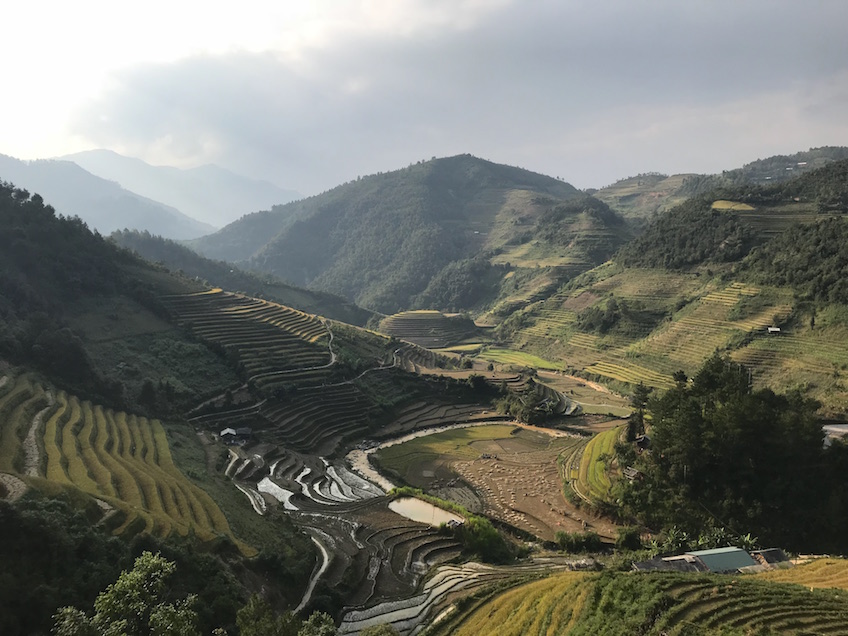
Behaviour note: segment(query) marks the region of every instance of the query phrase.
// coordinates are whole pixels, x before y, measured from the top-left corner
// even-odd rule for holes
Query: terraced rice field
[[[760,235],[767,238],[780,234],[797,223],[807,224],[833,216],[829,214],[818,214],[817,210],[808,204],[801,203],[781,206],[777,208],[767,208],[738,212],[738,217],[752,228]]]
[[[595,435],[586,445],[580,457],[579,471],[576,476],[570,474],[572,487],[576,490],[581,497],[591,500],[603,501],[607,499],[611,485],[610,477],[601,458],[603,455],[614,456],[614,447],[622,433],[622,428],[618,427]]]
[[[164,536],[174,533],[184,536],[192,534],[203,540],[210,540],[222,535],[231,538],[247,553],[255,552],[234,539],[225,516],[207,493],[187,480],[173,462],[165,433],[160,422],[109,410],[59,391],[51,409],[44,413],[37,436],[43,455],[36,468],[36,474],[56,483],[77,488],[104,501],[124,514],[123,522],[115,531],[116,535],[126,532],[143,532]],[[44,388],[22,375],[0,400],[0,412],[7,406],[8,419],[2,419],[3,458],[15,456],[7,442],[14,437],[17,441],[11,447],[20,452],[20,440],[16,435],[6,436],[30,425],[25,404],[40,405],[46,401]]]
[[[664,389],[671,388],[674,384],[671,376],[643,367],[622,360],[620,364],[601,362],[584,367],[586,372],[598,375],[629,384],[637,384],[642,383],[648,386]]]
[[[281,384],[318,384],[328,376],[333,357],[326,343],[329,332],[325,324],[316,317],[275,303],[218,290],[203,293],[165,297],[163,301],[175,315],[180,323],[188,327],[201,339],[235,353],[246,377],[262,388],[272,391]]]
[[[802,586],[763,582],[752,577],[686,576],[672,575],[655,581],[673,600],[673,604],[656,623],[658,632],[664,630],[671,634],[678,634],[685,626],[694,625],[704,630],[736,629],[744,634],[768,629],[780,634],[844,634],[848,623],[848,603],[844,594],[835,594],[830,591],[816,591]]]
[[[457,636],[477,636],[481,634],[496,633],[500,636],[528,636],[536,634],[550,636],[568,633],[576,623],[582,608],[591,589],[591,585],[586,585],[587,573],[565,572],[514,588],[499,595],[469,615],[453,633]]]
[[[507,364],[530,368],[543,369],[563,370],[564,366],[562,364],[544,359],[538,356],[513,350],[497,348],[488,348],[480,353],[478,357],[503,364]]]
[[[845,634],[848,623],[848,600],[842,590],[814,590],[796,585],[765,582],[758,577],[736,577],[713,575],[651,574],[618,574],[606,579],[595,575],[570,573],[557,575],[510,590],[497,596],[466,617],[454,634],[520,634],[529,636],[558,634],[629,633],[662,634],[668,635],[733,633],[752,634],[760,633],[801,635],[824,634]]]
[[[476,333],[476,327],[470,320],[458,317],[449,317],[437,311],[426,311],[422,310],[402,312],[388,317],[383,320],[380,326],[382,332],[422,347],[436,349],[445,348],[463,341]]]
[[[753,211],[756,209],[752,206],[744,203],[725,200],[716,200],[711,204],[712,209],[724,211]]]
[[[324,455],[331,454],[343,440],[366,437],[368,431],[370,402],[352,383],[336,386],[300,389],[293,399],[284,402],[268,401],[259,408],[259,414],[267,423],[263,434],[264,440],[299,451],[309,451]]]
[[[395,628],[401,636],[415,635],[421,632],[424,626],[438,616],[451,614],[451,604],[458,599],[482,591],[491,586],[518,576],[537,576],[541,573],[568,566],[559,564],[539,563],[530,563],[508,568],[484,565],[472,562],[459,565],[442,565],[427,579],[419,593],[406,599],[381,603],[364,609],[348,611],[343,618],[338,634],[354,634],[370,626],[388,624]]]

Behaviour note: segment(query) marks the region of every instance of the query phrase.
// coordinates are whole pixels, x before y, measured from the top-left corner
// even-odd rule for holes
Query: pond
[[[463,521],[462,517],[454,513],[442,509],[428,502],[412,497],[401,497],[390,502],[388,507],[395,512],[411,520],[437,527],[442,523],[446,523],[451,520],[459,522]]]

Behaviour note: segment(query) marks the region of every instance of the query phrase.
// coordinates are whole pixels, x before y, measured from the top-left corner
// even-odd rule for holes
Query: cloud
[[[682,3],[666,1],[600,3],[540,1],[523,3],[423,2],[396,4],[388,1],[358,4],[357,22],[336,24],[293,54],[291,50],[245,51],[196,56],[171,63],[139,65],[114,74],[110,88],[77,113],[74,131],[94,143],[156,161],[184,165],[213,162],[308,193],[372,172],[397,168],[419,159],[466,152],[560,176],[584,188],[644,170],[695,171],[728,169],[770,152],[790,152],[814,145],[848,143],[842,108],[848,94],[848,42],[840,32],[848,17],[848,4],[823,1],[805,3],[772,1]]]

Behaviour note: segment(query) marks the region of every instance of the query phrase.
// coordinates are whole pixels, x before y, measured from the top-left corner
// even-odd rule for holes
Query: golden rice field
[[[809,588],[839,588],[848,590],[848,559],[832,558],[822,558],[784,570],[777,570],[764,573],[758,576],[768,581],[799,584]]]
[[[726,211],[752,211],[756,209],[752,206],[744,203],[725,200],[717,200],[712,203],[712,209]]]
[[[607,362],[598,362],[586,367],[584,371],[630,384],[637,384],[642,383],[648,386],[664,389],[671,388],[674,384],[671,376],[621,360],[619,364]]]
[[[469,615],[455,632],[456,636],[480,636],[484,634],[497,634],[501,636],[520,636],[542,634],[551,636],[567,634],[575,624],[582,608],[591,589],[591,585],[586,585],[588,574],[574,572],[567,572],[517,587],[499,595]]]
[[[606,634],[614,635],[644,634],[674,636],[709,634],[785,634],[797,636],[820,634],[846,634],[848,628],[848,599],[842,589],[818,589],[766,580],[761,576],[734,576],[702,574],[657,573],[652,574],[612,573],[606,575],[567,572],[516,587],[495,596],[454,621],[450,633],[467,636],[483,634],[540,636]],[[440,636],[449,632],[436,631]]]
[[[181,536],[193,535],[204,541],[227,535],[247,554],[254,551],[234,538],[224,514],[208,494],[186,478],[174,464],[164,429],[159,421],[113,411],[59,391],[53,405],[42,421],[42,430],[37,432],[38,445],[42,451],[38,474],[51,482],[76,488],[106,502],[123,513],[122,522],[114,533],[143,532],[163,537],[175,533]],[[12,472],[21,453],[21,430],[30,428],[32,411],[26,404],[46,404],[44,389],[24,374],[0,398],[0,433],[0,455],[5,463],[3,469]]]

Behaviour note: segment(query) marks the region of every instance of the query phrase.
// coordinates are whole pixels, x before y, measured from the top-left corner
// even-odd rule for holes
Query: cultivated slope
[[[843,345],[847,328],[842,268],[848,257],[845,251],[845,215],[848,198],[848,162],[836,162],[780,185],[725,188],[694,198],[652,221],[643,234],[620,251],[612,261],[579,277],[554,294],[511,315],[500,325],[499,335],[513,347],[562,363],[574,370],[630,385],[640,382],[659,388],[668,388],[677,369],[692,374],[716,349],[753,368],[755,382],[781,391],[794,385],[823,402],[824,415],[843,418],[848,414],[848,397],[841,377],[848,360],[848,350]],[[780,328],[780,333],[769,333],[768,327]]]

